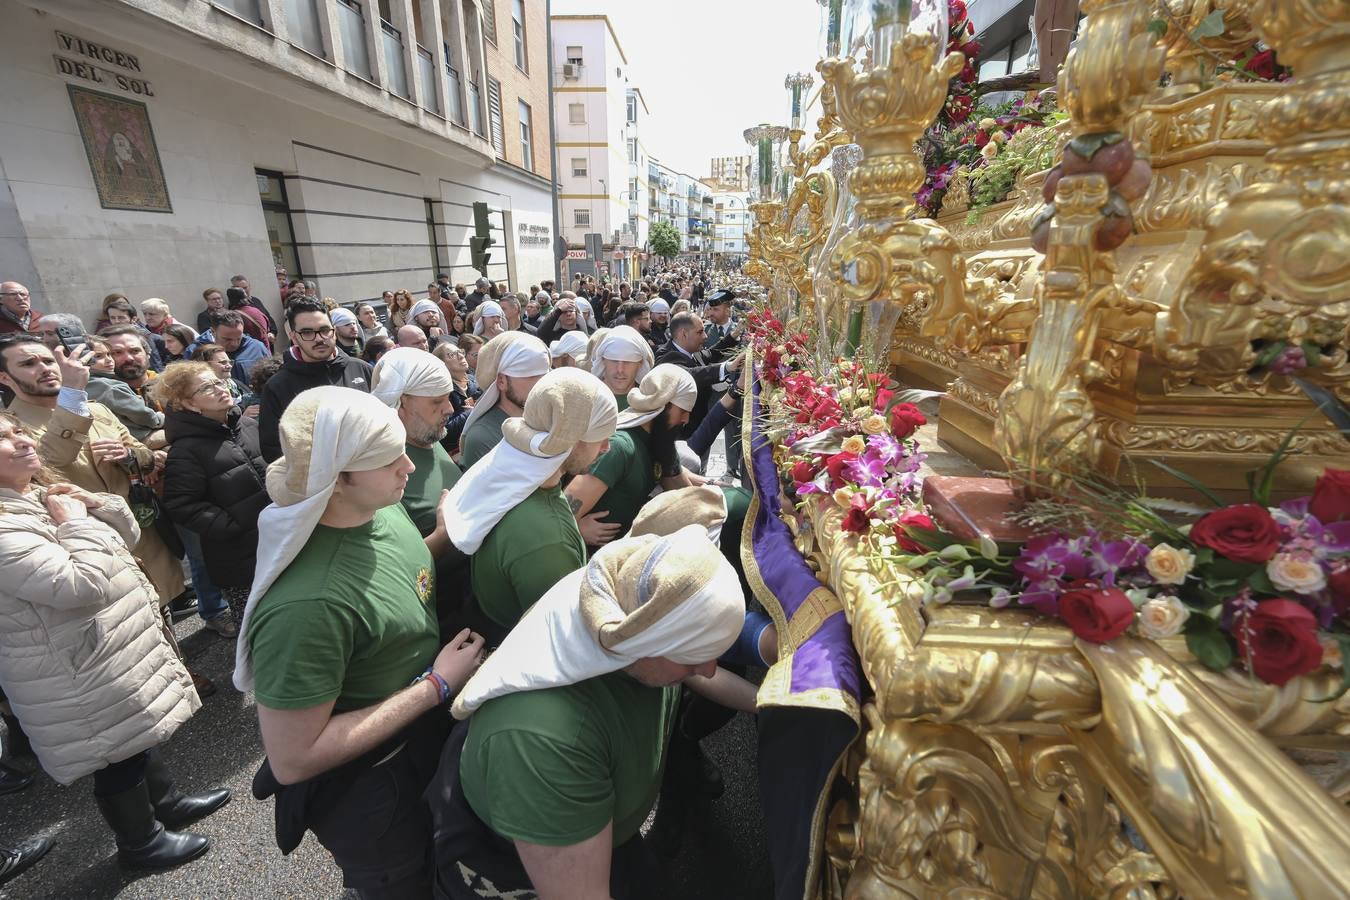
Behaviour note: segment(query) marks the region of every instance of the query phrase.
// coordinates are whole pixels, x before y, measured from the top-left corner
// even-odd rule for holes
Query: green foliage
[[[660,257],[670,258],[676,256],[680,251],[680,242],[679,233],[672,223],[662,221],[652,225],[649,232],[650,251]]]
[[[1187,648],[1204,666],[1215,671],[1223,671],[1230,666],[1234,658],[1234,650],[1229,638],[1214,620],[1204,614],[1194,614],[1186,621],[1185,630]]]
[[[973,222],[988,207],[1005,199],[1012,190],[1018,179],[1024,175],[1050,168],[1054,161],[1059,134],[1050,126],[1067,118],[1067,114],[1057,111],[1046,116],[1045,127],[1029,127],[1011,137],[997,155],[969,175],[971,200],[968,220]]]

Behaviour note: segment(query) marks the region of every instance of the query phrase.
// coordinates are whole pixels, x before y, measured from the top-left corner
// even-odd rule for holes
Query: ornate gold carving
[[[963,379],[959,379],[951,385],[947,392],[950,397],[987,414],[992,418],[998,414],[998,397],[992,394],[975,387]]]
[[[1153,450],[1206,454],[1249,454],[1266,455],[1275,452],[1288,431],[1282,428],[1183,426],[1173,425],[1142,425],[1104,416],[1102,420],[1104,439],[1117,446],[1134,451]],[[1345,450],[1343,438],[1332,432],[1300,432],[1293,437],[1289,448],[1296,453],[1329,456],[1343,454]]]
[[[1190,382],[1214,386],[1235,381],[1244,382],[1256,359],[1256,342],[1311,342],[1326,354],[1304,374],[1346,392],[1350,374],[1346,359],[1346,331],[1350,318],[1350,180],[1350,103],[1350,70],[1342,51],[1350,37],[1350,6],[1335,0],[1296,0],[1286,3],[1257,3],[1251,10],[1252,21],[1285,62],[1295,66],[1296,79],[1265,107],[1264,129],[1276,142],[1266,157],[1272,177],[1244,186],[1211,214],[1202,246],[1173,306],[1156,319],[1156,354],[1169,365],[1168,382],[1173,389]]]

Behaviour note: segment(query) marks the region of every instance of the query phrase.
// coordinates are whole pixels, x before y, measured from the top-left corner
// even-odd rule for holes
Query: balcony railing
[[[479,85],[473,82],[469,82],[467,90],[469,118],[469,127],[477,134],[481,136],[485,135],[483,120],[483,105]]]
[[[318,57],[325,57],[323,40],[316,0],[285,0],[285,5],[287,32],[290,43]]]
[[[445,56],[447,61],[446,70],[447,93],[449,100],[449,119],[453,122],[462,126],[466,126],[464,114],[461,83],[458,71],[449,64],[451,57],[449,46],[444,46]]]
[[[435,78],[435,61],[430,51],[418,45],[417,52],[418,82],[422,97],[422,103],[425,109],[438,115],[442,114]]]
[[[400,32],[388,23],[381,21],[381,40],[388,80],[387,89],[405,98],[410,97],[407,75],[404,64],[402,39]]]
[[[360,4],[351,0],[339,0],[336,5],[346,69],[350,72],[367,80],[371,80],[371,69],[369,53],[365,37],[364,15]]]

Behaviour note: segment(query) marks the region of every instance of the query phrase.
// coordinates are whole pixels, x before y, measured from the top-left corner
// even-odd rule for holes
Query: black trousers
[[[422,796],[436,769],[441,743],[434,728],[416,730],[405,745],[391,757],[361,772],[347,787],[342,798],[317,821],[310,823],[310,829],[343,871],[344,886],[356,890],[362,898],[400,900],[431,897],[433,877],[431,817]]]

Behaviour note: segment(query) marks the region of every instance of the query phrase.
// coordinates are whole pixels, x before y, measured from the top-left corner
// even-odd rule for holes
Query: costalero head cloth
[[[701,527],[691,525],[663,538],[651,535],[619,539],[599,549],[586,566],[564,577],[532,607],[460,692],[452,707],[452,715],[464,720],[486,701],[515,692],[560,687],[618,671],[642,659],[662,657],[681,665],[697,666],[715,660],[735,642],[744,621],[745,603],[736,573]]]
[[[578,442],[601,442],[614,434],[618,415],[615,398],[600,380],[581,370],[571,367],[553,370],[540,379],[528,397],[522,416],[507,419],[503,426],[503,440],[466,471],[446,498],[444,517],[450,541],[463,553],[473,553],[504,515],[556,474]]]

